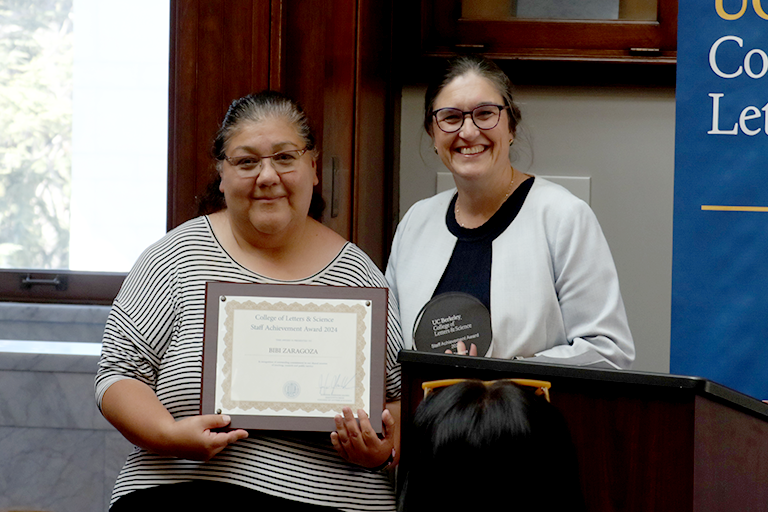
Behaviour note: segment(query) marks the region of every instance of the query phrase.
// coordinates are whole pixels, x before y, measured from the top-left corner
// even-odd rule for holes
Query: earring
[[[436,146],[433,147],[435,154],[438,154],[438,151]]]
[[[509,146],[512,146],[514,142],[514,139],[511,139],[509,143]]]

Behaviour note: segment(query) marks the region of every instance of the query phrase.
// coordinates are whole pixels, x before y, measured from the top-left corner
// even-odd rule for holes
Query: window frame
[[[75,304],[110,305],[119,291],[128,272],[98,272],[58,269],[0,268],[0,302]],[[174,17],[174,12],[178,11],[181,3],[177,0],[170,0],[171,16],[168,36],[172,42],[181,28]],[[169,189],[166,207],[167,213],[167,228],[171,228],[171,205],[178,203],[175,192]],[[171,175],[170,154],[175,143],[169,130],[168,139],[168,183],[173,182]],[[172,46],[169,50],[169,59],[175,58]],[[169,74],[169,93],[173,92],[170,86],[172,79]],[[169,112],[173,108],[169,102]],[[181,181],[187,178],[183,175]],[[173,69],[172,62],[169,69]]]
[[[196,198],[204,189],[210,177],[212,162],[208,153],[208,147],[219,117],[228,105],[224,99],[233,97],[229,91],[213,91],[218,79],[201,80],[196,76],[200,66],[214,65],[208,76],[215,77],[227,75],[243,86],[242,76],[256,74],[250,66],[243,68],[242,63],[252,59],[253,68],[269,71],[269,56],[260,62],[252,49],[260,45],[269,48],[271,35],[254,37],[241,51],[231,48],[237,43],[235,34],[266,32],[249,30],[255,24],[269,27],[271,11],[280,1],[254,2],[250,0],[234,0],[226,13],[211,8],[212,0],[171,0],[169,33],[168,176],[166,227],[168,231],[194,216],[196,212]],[[0,301],[11,302],[110,305],[119,291],[127,273],[39,269],[6,269],[0,269]],[[235,57],[214,62],[205,55],[227,55],[227,46]],[[249,10],[253,16],[246,16],[242,27],[234,26],[243,10]],[[29,276],[34,282],[31,287],[22,284]],[[236,58],[240,67],[230,65]],[[54,280],[67,283],[57,287]],[[234,76],[239,68],[241,77]]]
[[[223,9],[220,0],[170,0],[168,135],[167,231],[196,216],[196,198],[205,191],[215,173],[210,151],[212,139],[232,99],[267,88],[285,92],[303,104],[315,126],[323,156],[319,166],[320,183],[317,188],[332,205],[322,222],[363,249],[383,269],[397,222],[397,131],[398,93],[394,82],[393,41],[394,6],[390,1],[342,0],[327,7],[322,0],[298,0],[229,0]],[[127,274],[71,271],[0,269],[0,301],[111,304]],[[22,291],[21,280],[30,272],[35,279],[54,279],[56,275],[68,277],[68,291],[56,291],[54,286],[35,286]],[[365,122],[374,117],[385,119],[384,124]],[[322,87],[318,87],[318,77],[323,77]]]
[[[0,273],[0,301],[17,302],[32,302],[47,303],[109,305],[117,294],[127,273],[83,272],[64,270],[17,269],[2,269]],[[34,281],[28,285],[23,284],[26,279],[28,283],[30,279]],[[63,284],[56,285],[56,281]]]

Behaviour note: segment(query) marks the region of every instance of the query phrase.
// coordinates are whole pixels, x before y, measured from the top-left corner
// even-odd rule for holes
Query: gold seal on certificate
[[[354,411],[362,408],[371,418],[371,424],[380,432],[384,397],[387,302],[387,289],[380,288],[264,284],[207,283],[201,414],[228,414],[232,419],[231,428],[278,430],[329,431],[335,430],[334,417],[347,405]]]

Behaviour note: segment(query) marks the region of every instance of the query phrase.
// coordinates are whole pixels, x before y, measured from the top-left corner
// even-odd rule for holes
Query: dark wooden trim
[[[269,58],[269,78],[268,87],[273,90],[283,90],[283,85],[285,81],[284,73],[285,51],[283,42],[286,26],[286,21],[284,13],[284,0],[271,0],[270,25],[270,42],[268,58]]]
[[[125,273],[81,272],[63,270],[16,269],[0,271],[0,289],[3,301],[18,302],[38,302],[68,304],[100,304],[107,305],[111,304],[118,292],[126,275]],[[27,277],[36,280],[51,281],[56,278],[65,285],[59,287],[49,284],[39,284],[29,287],[22,286],[22,281]]]
[[[270,84],[272,4],[280,2],[258,2],[248,0],[171,0],[171,44],[169,90],[169,131],[168,230],[195,216],[197,208],[196,197],[201,194],[215,174],[209,147],[230,102],[246,94],[268,88]]]
[[[765,469],[768,465],[768,453],[764,448],[768,435],[768,423],[751,415],[734,415],[727,404],[713,401],[697,396],[695,403],[697,421],[695,435],[697,441],[695,446],[694,487],[693,501],[695,510],[761,510],[768,502],[768,488],[765,484]],[[730,465],[722,462],[731,461]]]
[[[359,1],[357,20],[357,34],[355,120],[355,161],[353,227],[353,239],[382,269],[386,262],[394,233],[391,217],[395,210],[393,190],[394,184],[394,134],[395,130],[392,69],[393,57],[393,6],[390,0],[374,1]]]
[[[622,62],[638,64],[674,64],[676,60],[678,0],[659,0],[656,21],[606,20],[531,20],[527,19],[479,20],[461,18],[461,0],[422,0],[419,13],[408,13],[419,21],[420,39],[411,43],[421,57],[443,57],[465,52],[480,52],[494,59],[517,59],[563,61]],[[636,51],[636,49],[657,49],[659,52]]]
[[[315,189],[320,191],[327,204],[322,222],[345,238],[352,238],[352,212],[353,206],[352,189],[354,166],[353,162],[355,85],[355,24],[356,2],[352,0],[338,0],[331,2],[316,0],[283,0],[283,17],[287,20],[282,39],[284,92],[301,103],[312,123],[321,153],[318,168],[319,186]]]
[[[674,87],[676,82],[676,64],[659,64],[595,61],[571,61],[535,59],[496,59],[494,55],[485,55],[494,60],[507,74],[515,85],[611,87]],[[444,67],[445,57],[423,57],[416,61],[412,61],[397,72],[404,85],[415,85],[428,83]]]
[[[194,2],[171,0],[170,56],[169,61],[169,115],[168,138],[168,203],[167,226],[169,230],[178,225],[189,215],[189,209],[183,206],[194,202],[195,192],[195,167],[191,163],[194,154],[195,126],[190,110],[187,106],[193,104],[196,92],[194,88],[194,77],[196,73],[197,49],[196,33],[185,28],[198,25],[198,4]]]
[[[424,40],[424,51],[443,48],[452,50],[461,43],[483,44],[486,52],[514,54],[517,49],[559,49],[628,50],[632,47],[647,47],[674,51],[676,47],[676,20],[677,6],[675,0],[661,0],[658,7],[657,19],[653,21],[607,20],[532,20],[526,19],[494,20],[479,20],[460,18],[461,7],[459,1],[452,5],[441,2],[440,8],[430,8],[433,23],[428,28],[428,36]]]

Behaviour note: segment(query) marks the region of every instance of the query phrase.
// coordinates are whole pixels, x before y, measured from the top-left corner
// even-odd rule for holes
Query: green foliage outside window
[[[73,27],[72,0],[0,0],[0,268],[68,268],[72,129],[73,51]]]

